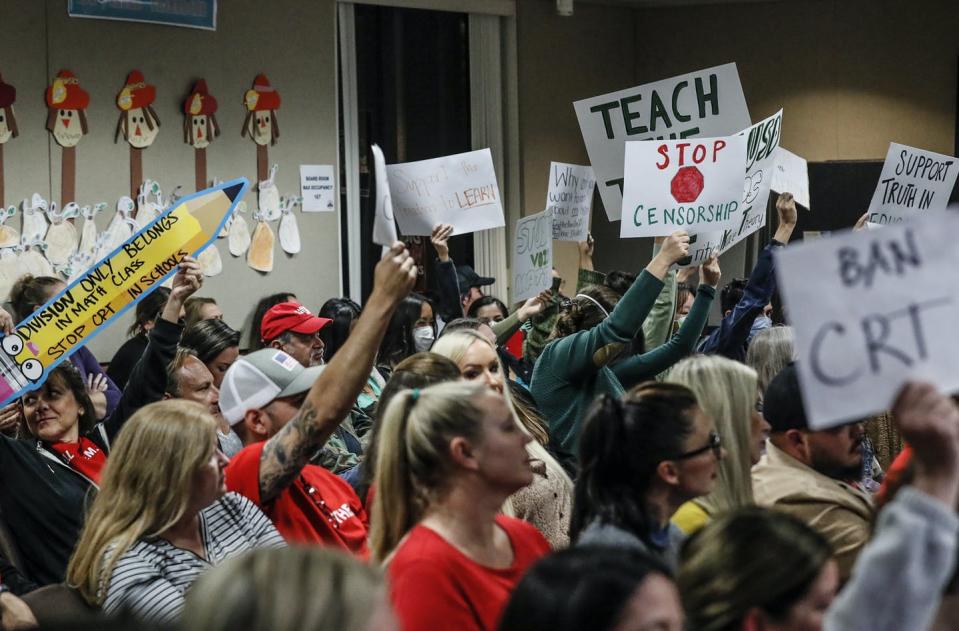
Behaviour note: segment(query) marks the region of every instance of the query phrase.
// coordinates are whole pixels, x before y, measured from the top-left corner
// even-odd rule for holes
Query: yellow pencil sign
[[[246,178],[238,178],[199,192],[184,199],[135,234],[126,242],[92,267],[82,276],[15,327],[15,332],[0,339],[0,397],[2,405],[41,385],[45,374],[84,344],[115,318],[162,284],[186,256],[195,256],[214,241],[249,186]]]

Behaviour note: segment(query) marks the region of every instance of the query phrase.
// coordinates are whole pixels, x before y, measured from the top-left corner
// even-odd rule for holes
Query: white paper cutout
[[[133,200],[127,196],[123,196],[118,200],[116,213],[104,232],[108,235],[107,240],[105,245],[107,249],[105,254],[110,252],[119,247],[126,241],[139,229],[135,220],[131,218],[133,212],[135,208]]]
[[[30,200],[23,200],[21,205],[23,213],[22,222],[21,233],[27,235],[37,235],[41,239],[45,236],[48,228],[47,220],[45,214],[47,207],[47,201],[41,197],[38,193],[34,193]]]
[[[280,196],[276,183],[276,176],[279,165],[275,164],[271,168],[268,180],[259,181],[258,188],[258,213],[261,220],[266,221],[274,221],[281,217]]]
[[[12,205],[5,210],[0,207],[0,248],[9,248],[14,247],[20,242],[20,234],[15,227],[6,225],[6,220],[12,218],[16,213],[16,207]]]
[[[137,198],[137,209],[135,219],[138,229],[141,229],[153,221],[162,212],[163,206],[163,201],[161,189],[158,183],[155,181],[147,179],[141,185]]]
[[[45,241],[47,245],[46,257],[55,267],[66,265],[71,255],[77,251],[79,239],[75,226],[69,219],[77,218],[80,211],[79,207],[75,202],[70,202],[60,212],[55,203],[51,203],[48,209],[47,214],[51,224],[45,237]]]
[[[248,264],[252,269],[263,272],[270,272],[273,268],[273,254],[275,238],[273,231],[268,222],[264,220],[258,213],[254,213],[254,219],[257,223],[247,253],[247,260]]]
[[[53,276],[55,272],[49,261],[43,253],[46,249],[46,245],[39,235],[34,234],[32,238],[22,237],[18,259],[19,265],[19,275],[30,274],[35,277],[42,276]]]
[[[251,237],[246,219],[241,215],[247,211],[246,201],[240,201],[236,206],[234,213],[231,220],[228,240],[230,253],[236,257],[244,255],[251,244]]]
[[[216,243],[213,243],[199,254],[197,260],[201,267],[202,272],[204,276],[210,277],[218,275],[222,272],[223,266],[221,257]]]
[[[19,262],[17,254],[17,247],[7,247],[0,249],[0,301],[7,301],[9,298],[9,294],[15,282],[18,280],[20,272]]]
[[[296,217],[293,211],[296,205],[302,203],[302,198],[298,197],[286,198],[281,200],[281,210],[282,214],[279,225],[278,234],[281,247],[288,254],[298,254],[301,250],[301,243],[300,234]]]
[[[78,248],[78,252],[83,253],[90,253],[95,246],[97,237],[97,227],[95,223],[95,216],[104,209],[106,208],[106,204],[102,202],[92,206],[83,206],[80,213],[83,217],[83,222],[81,228],[80,242]]]

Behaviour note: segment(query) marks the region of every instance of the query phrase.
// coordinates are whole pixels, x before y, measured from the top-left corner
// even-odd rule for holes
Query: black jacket
[[[39,585],[63,582],[67,564],[79,536],[86,509],[97,487],[90,479],[73,469],[56,453],[39,440],[15,440],[0,436],[0,509],[19,550],[24,567],[19,568],[26,577]],[[158,319],[156,327],[150,332],[148,347],[132,372],[114,414],[85,434],[108,454],[111,443],[127,419],[143,405],[162,399],[166,383],[166,368],[174,357],[182,326]]]

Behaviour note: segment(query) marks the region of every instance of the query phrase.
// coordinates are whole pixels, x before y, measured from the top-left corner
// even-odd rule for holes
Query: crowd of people
[[[959,406],[928,383],[906,383],[887,414],[820,431],[808,427],[787,316],[778,305],[774,251],[787,245],[796,223],[796,206],[788,192],[778,197],[776,229],[748,277],[722,285],[718,259],[679,269],[691,240],[683,230],[657,240],[650,262],[636,270],[595,271],[592,238],[581,244],[576,290],[565,296],[562,282],[513,308],[484,290],[495,281],[449,258],[450,225],[434,228],[430,291],[413,294],[419,267],[401,242],[391,246],[375,268],[372,291],[363,304],[333,297],[314,312],[287,291],[265,297],[257,303],[247,344],[229,323],[243,318],[198,295],[203,278],[196,260],[183,260],[168,289],[158,289],[138,303],[128,339],[104,367],[82,347],[23,398],[0,410],[0,613],[3,629],[49,628],[459,630],[919,631],[950,617],[959,531]],[[58,278],[25,276],[16,283],[0,325],[8,330],[65,287]],[[707,326],[718,293],[721,321]]]

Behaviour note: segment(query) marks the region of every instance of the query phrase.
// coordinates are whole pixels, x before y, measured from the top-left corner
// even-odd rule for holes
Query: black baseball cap
[[[763,415],[770,425],[772,433],[781,433],[791,429],[807,430],[808,426],[795,362],[791,362],[770,381],[765,393],[763,403]]]
[[[470,265],[459,265],[456,269],[458,282],[461,294],[465,294],[472,287],[480,287],[495,284],[495,278],[479,276]]]

